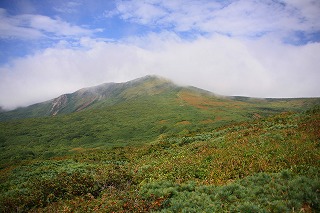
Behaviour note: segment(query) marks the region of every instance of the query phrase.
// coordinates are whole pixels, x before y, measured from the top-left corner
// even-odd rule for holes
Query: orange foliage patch
[[[245,103],[233,101],[231,103],[228,99],[224,100],[218,100],[220,99],[214,100],[214,98],[207,97],[203,95],[199,95],[191,92],[181,91],[178,96],[180,102],[182,100],[190,105],[198,108],[207,110],[211,108],[218,107],[226,107],[239,108],[244,105],[245,105]]]
[[[167,120],[163,120],[159,121],[159,124],[162,124],[167,123]]]
[[[217,121],[219,121],[223,119],[221,118],[223,117],[219,116],[214,119]]]
[[[207,124],[215,122],[211,119],[209,119],[201,121],[202,124]]]
[[[190,93],[185,92],[181,92],[179,95],[179,98],[191,105],[198,108],[203,109],[208,109],[208,105],[209,106],[213,104],[212,101],[207,98]],[[218,105],[222,106],[221,103],[217,102],[217,107]]]
[[[182,121],[175,124],[178,125],[188,125],[192,123],[188,121]]]
[[[82,152],[86,151],[90,151],[100,149],[98,148],[86,148],[80,147],[76,147],[70,150],[71,151]]]
[[[81,147],[77,147],[70,150],[72,151],[76,151],[81,152],[85,150],[85,149]]]

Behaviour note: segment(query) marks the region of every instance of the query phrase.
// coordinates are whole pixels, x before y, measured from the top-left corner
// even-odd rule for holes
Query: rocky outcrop
[[[68,99],[67,95],[66,94],[59,96],[60,97],[54,99],[52,102],[52,106],[50,112],[50,114],[54,116],[62,109],[67,105]]]

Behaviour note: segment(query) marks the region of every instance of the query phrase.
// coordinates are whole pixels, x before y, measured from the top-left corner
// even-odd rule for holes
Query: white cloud
[[[42,37],[52,38],[61,37],[69,37],[67,36],[79,37],[88,35],[92,35],[95,31],[100,31],[99,29],[93,30],[82,28],[83,27],[73,25],[58,18],[57,19],[53,19],[47,16],[30,14],[14,15],[15,16],[8,15],[5,9],[0,8],[0,38],[8,38],[31,39],[38,39]]]
[[[320,30],[320,5],[319,1],[313,0],[300,1],[296,0],[276,1],[272,0],[260,1],[249,0],[231,1],[224,1],[188,0],[172,1],[156,0],[132,1],[118,1],[116,10],[108,13],[110,16],[115,15],[119,15],[122,19],[146,25],[153,25],[171,27],[177,32],[183,32],[193,30],[199,30],[200,32],[215,33],[220,33],[225,35],[240,36],[259,36],[270,33],[277,33],[279,38],[287,37],[298,31],[304,31],[307,33],[312,33]]]
[[[54,48],[50,48],[31,56],[15,60],[9,65],[0,67],[0,105],[9,108],[26,105],[50,99],[67,92],[72,92],[83,87],[90,86],[112,81],[119,82],[125,81],[149,74],[157,74],[171,79],[181,84],[192,85],[224,95],[241,95],[261,97],[287,97],[320,96],[320,87],[317,81],[320,77],[319,69],[320,65],[320,44],[314,43],[303,46],[286,45],[267,39],[261,39],[253,41],[220,36],[215,36],[208,38],[200,37],[192,41],[185,41],[180,39],[174,34],[166,32],[162,34],[153,34],[140,38],[136,37],[122,42],[104,42],[86,38],[81,39],[77,49],[70,49],[67,41],[62,42]]]
[[[43,36],[42,32],[36,29],[21,26],[24,24],[22,20],[20,20],[17,18],[13,17],[9,17],[4,9],[0,8],[0,38],[10,38],[14,37],[17,38],[34,39]]]
[[[21,16],[21,17],[29,21],[31,29],[32,28],[37,29],[44,32],[53,33],[59,36],[73,36],[90,35],[93,31],[85,29],[78,26],[73,26],[68,23],[63,21],[60,19],[51,19],[50,17],[38,15],[25,15]]]
[[[82,5],[82,3],[73,1],[66,1],[68,2],[63,2],[62,5],[54,7],[54,10],[61,13],[65,13],[70,14],[77,13],[78,11],[78,7]]]
[[[320,25],[319,21],[320,13],[319,15],[320,7],[320,1],[316,0],[302,0],[304,1],[298,0],[284,0],[287,4],[293,8],[295,8],[300,15],[304,19],[300,20],[304,23],[308,23],[310,24],[309,28],[310,27],[313,25],[317,26],[318,28]]]
[[[161,8],[153,4],[140,2],[141,1],[134,1],[130,3],[132,4],[118,4],[117,6],[118,14],[121,14],[121,17],[126,20],[131,20],[144,24],[152,24],[160,18],[165,16],[166,15],[166,11],[165,11]]]

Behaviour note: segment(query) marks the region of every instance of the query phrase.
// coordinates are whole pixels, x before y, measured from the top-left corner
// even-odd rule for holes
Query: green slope
[[[53,116],[61,114],[69,114],[69,113],[81,111],[88,108],[96,108],[113,105],[137,97],[148,95],[157,94],[176,87],[173,83],[160,77],[154,76],[145,76],[145,77],[122,83],[107,83],[93,87],[84,88],[70,94],[64,94],[54,99],[44,102],[21,108],[7,112],[0,112],[0,120],[8,120],[25,118],[49,116]]]

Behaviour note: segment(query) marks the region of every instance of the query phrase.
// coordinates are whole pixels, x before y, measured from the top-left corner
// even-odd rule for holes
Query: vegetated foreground
[[[319,196],[320,190],[319,172],[320,156],[320,121],[319,98],[291,99],[254,99],[243,97],[222,97],[194,87],[180,87],[167,80],[154,76],[147,76],[125,83],[110,83],[84,89],[41,103],[0,114],[0,212],[210,212],[320,212]]]
[[[162,134],[152,142],[119,147],[83,147],[73,148],[72,152],[59,155],[54,152],[46,158],[35,153],[29,153],[30,157],[15,161],[5,147],[1,148],[7,152],[9,164],[2,162],[1,175],[0,207],[2,212],[148,212],[152,211],[161,212],[320,212],[320,111],[318,106],[304,112],[280,113],[269,117],[265,117],[239,123],[227,123],[208,130],[188,131],[177,134]],[[16,139],[23,139],[31,133],[27,131]],[[51,137],[51,134],[41,136],[41,132],[36,132],[40,138]],[[0,140],[7,141],[8,135],[3,133]],[[8,146],[4,141],[1,146]],[[27,122],[41,122],[31,120]],[[66,143],[72,143],[66,139]],[[82,140],[85,136],[77,139]]]

